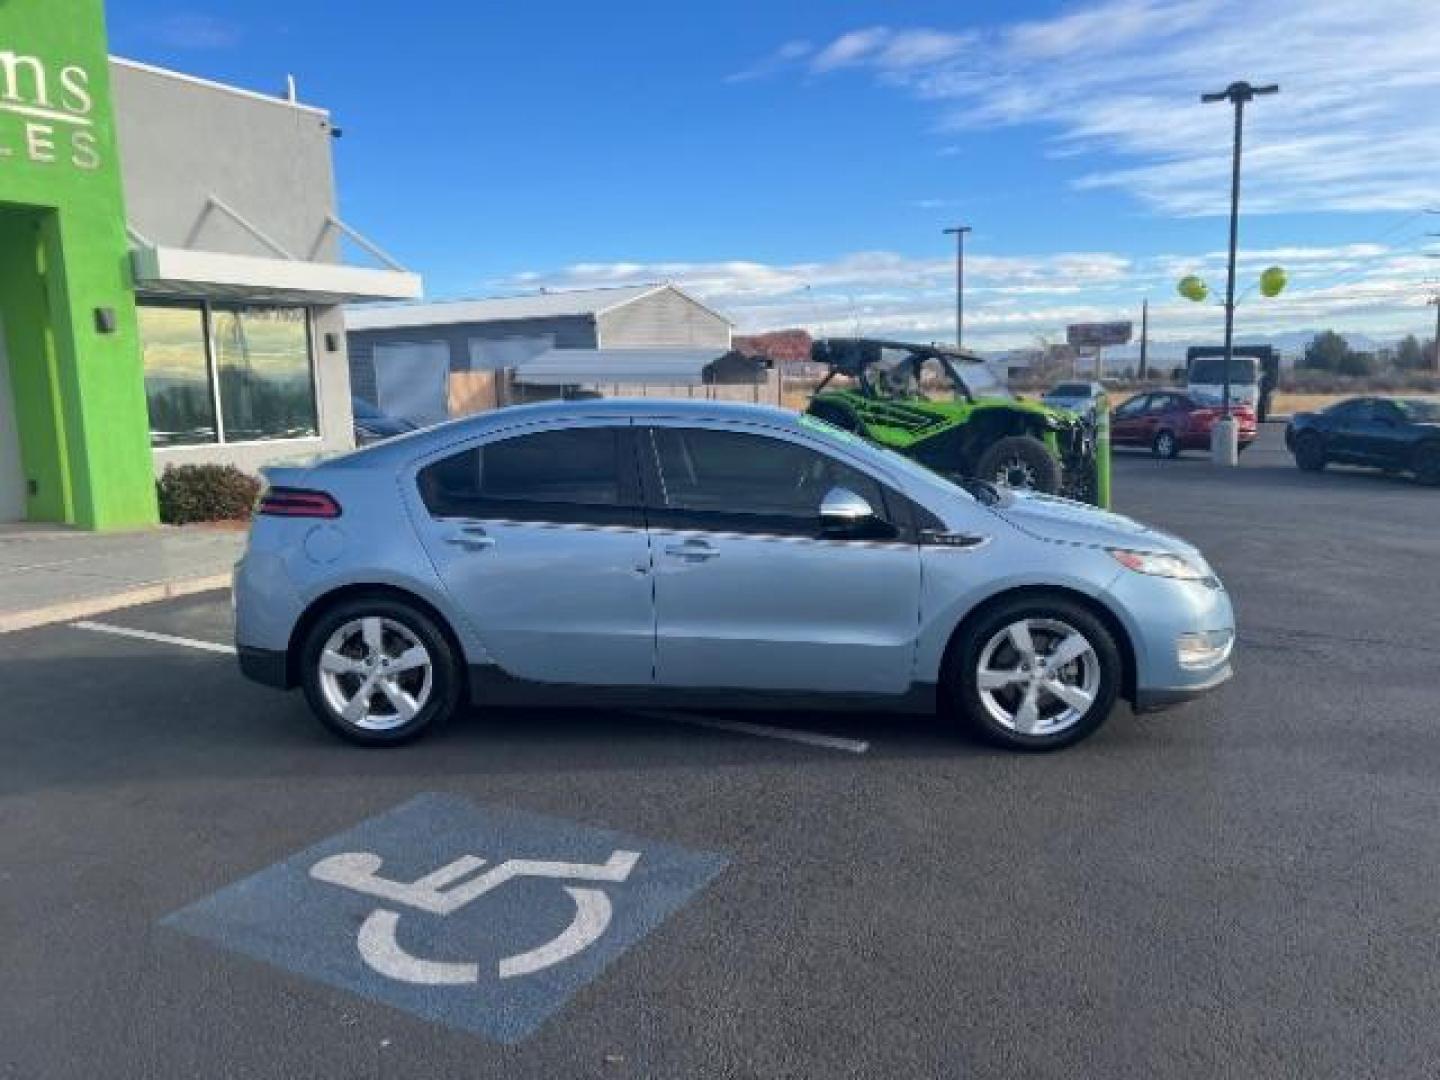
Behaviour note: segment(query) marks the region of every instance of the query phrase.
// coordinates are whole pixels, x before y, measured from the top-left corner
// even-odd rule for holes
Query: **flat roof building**
[[[101,0],[9,0],[0,6],[0,521],[30,519],[98,528],[139,526],[155,522],[154,474],[168,464],[214,460],[252,469],[269,462],[345,449],[353,443],[343,303],[420,297],[422,282],[341,220],[336,209],[331,120],[327,110],[108,56]],[[376,266],[346,265],[341,252],[346,235]]]

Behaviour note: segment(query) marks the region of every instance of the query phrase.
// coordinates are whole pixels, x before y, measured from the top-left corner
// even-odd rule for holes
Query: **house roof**
[[[728,349],[711,347],[698,349],[669,348],[583,349],[554,348],[523,361],[516,367],[515,380],[521,384],[560,386],[572,385],[583,386],[602,384],[669,386],[698,386],[713,383],[753,384],[764,380],[764,363],[757,360],[739,360],[737,365],[728,367],[722,363],[728,355]]]
[[[569,317],[592,317],[600,315],[662,290],[671,290],[698,304],[695,299],[672,285],[663,283],[651,283],[640,285],[576,290],[550,291],[509,297],[414,304],[374,306],[346,311],[347,330],[373,330],[470,323]],[[706,310],[725,318],[702,304]]]

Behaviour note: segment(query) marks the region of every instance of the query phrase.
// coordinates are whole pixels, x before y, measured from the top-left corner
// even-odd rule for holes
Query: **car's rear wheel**
[[[1419,482],[1428,486],[1440,486],[1440,444],[1430,443],[1421,446],[1416,453],[1414,470],[1416,478]]]
[[[1172,459],[1178,457],[1180,450],[1180,442],[1174,433],[1169,431],[1159,431],[1152,442],[1152,454],[1158,458]]]
[[[349,741],[368,746],[395,745],[416,738],[433,724],[451,716],[459,701],[461,685],[459,662],[449,642],[430,617],[403,601],[377,597],[346,601],[322,615],[309,630],[301,650],[301,681],[307,701],[319,719],[331,730]]]
[[[1043,752],[1069,746],[1093,734],[1109,716],[1121,685],[1123,664],[1116,641],[1102,622],[1080,605],[1060,598],[1023,598],[996,606],[971,629],[950,669],[952,691],[961,712],[979,734],[993,743],[1012,749]]]
[[[976,466],[976,476],[1004,486],[1034,490],[1049,494],[1058,493],[1062,479],[1061,466],[1042,441],[1031,436],[1008,436],[997,441],[980,456]]]
[[[1313,433],[1303,433],[1295,440],[1293,452],[1297,466],[1303,471],[1318,472],[1325,468],[1327,461],[1322,442],[1319,436]]]

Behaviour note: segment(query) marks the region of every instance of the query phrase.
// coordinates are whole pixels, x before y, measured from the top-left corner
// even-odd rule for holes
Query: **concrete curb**
[[[81,619],[111,611],[195,594],[230,588],[231,574],[226,572],[207,576],[160,582],[119,591],[99,596],[88,597],[13,613],[0,613],[0,634]]]

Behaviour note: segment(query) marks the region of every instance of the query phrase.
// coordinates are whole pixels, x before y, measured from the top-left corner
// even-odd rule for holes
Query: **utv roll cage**
[[[936,360],[968,402],[977,400],[955,364],[984,364],[978,354],[959,348],[872,338],[826,338],[814,340],[811,347],[811,361],[829,366],[830,370],[814,391],[819,394],[835,376],[840,375],[856,379],[868,395],[880,396],[870,379],[870,369],[882,361],[886,350],[897,350],[907,354],[905,361],[912,369],[917,385],[921,367],[926,360]]]

